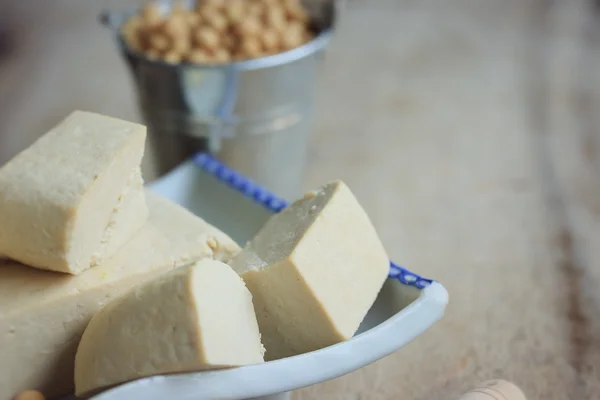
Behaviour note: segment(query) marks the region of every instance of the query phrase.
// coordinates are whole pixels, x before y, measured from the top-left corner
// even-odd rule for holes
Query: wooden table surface
[[[600,7],[580,0],[349,0],[328,55],[319,98],[319,118],[312,145],[305,187],[312,188],[331,178],[345,178],[365,206],[394,260],[447,286],[451,299],[446,317],[425,334],[396,353],[361,370],[335,380],[296,392],[295,399],[453,399],[483,378],[506,378],[519,384],[531,399],[600,399],[600,107]],[[31,1],[10,5],[4,0],[0,17],[9,33],[0,44],[0,164],[75,108],[81,108],[130,119],[138,119],[128,73],[117,55],[108,33],[96,23],[96,13],[103,7],[121,7],[123,2]]]

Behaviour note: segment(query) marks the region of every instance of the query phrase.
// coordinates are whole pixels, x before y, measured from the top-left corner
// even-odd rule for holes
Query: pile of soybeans
[[[301,46],[314,38],[314,34],[310,29],[309,14],[299,0],[206,0],[198,2],[193,9],[187,8],[181,3],[175,3],[168,12],[162,10],[159,3],[150,3],[145,5],[140,12],[127,20],[121,30],[126,45],[132,50],[143,54],[149,59],[162,61],[173,64],[184,62],[199,64],[217,64],[256,58],[279,53]]]

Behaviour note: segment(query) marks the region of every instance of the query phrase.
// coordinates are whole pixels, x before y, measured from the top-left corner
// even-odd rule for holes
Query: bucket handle
[[[121,15],[111,12],[106,9],[99,14],[98,18],[101,25],[105,26],[114,31],[117,32],[120,26],[123,19]]]

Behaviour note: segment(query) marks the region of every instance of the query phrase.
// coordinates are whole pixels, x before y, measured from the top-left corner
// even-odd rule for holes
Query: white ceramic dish
[[[390,276],[354,338],[348,341],[314,352],[261,364],[230,369],[145,378],[116,387],[93,397],[94,400],[128,400],[133,399],[156,400],[247,399],[254,398],[283,399],[288,397],[290,391],[340,376],[362,367],[395,351],[422,333],[443,315],[448,299],[447,291],[441,284],[428,280],[392,264],[390,270]],[[284,207],[286,203],[249,181],[244,177],[205,154],[201,154],[151,185],[152,189],[189,209],[228,233],[242,245],[258,230],[270,215]]]

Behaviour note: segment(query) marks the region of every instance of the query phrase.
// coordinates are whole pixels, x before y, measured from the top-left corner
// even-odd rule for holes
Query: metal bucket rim
[[[142,54],[129,48],[125,43],[121,34],[117,35],[121,49],[128,55],[146,63],[169,68],[187,68],[197,70],[220,70],[225,69],[238,71],[242,71],[262,69],[284,65],[307,57],[325,48],[331,39],[332,33],[332,29],[327,29],[322,31],[311,41],[299,47],[283,52],[259,58],[215,64],[196,64],[184,62],[173,64],[160,60],[153,60],[146,57]]]

